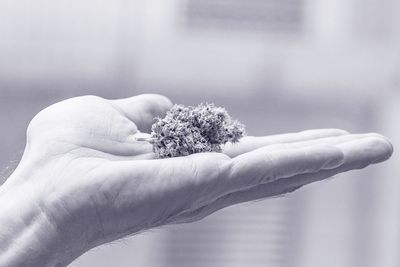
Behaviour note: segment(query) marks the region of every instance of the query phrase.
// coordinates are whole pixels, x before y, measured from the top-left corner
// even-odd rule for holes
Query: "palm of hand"
[[[41,172],[46,174],[39,177],[31,177],[37,187],[36,194],[46,196],[46,202],[38,204],[47,212],[47,216],[57,224],[64,222],[73,223],[68,226],[69,230],[85,233],[87,229],[91,229],[88,234],[81,237],[85,240],[76,240],[76,242],[88,243],[88,246],[95,246],[99,242],[105,242],[126,234],[126,231],[141,227],[138,216],[129,219],[126,226],[121,219],[127,214],[118,214],[118,195],[122,194],[133,194],[133,192],[124,192],[124,182],[116,169],[115,164],[153,158],[152,147],[148,142],[135,142],[135,136],[140,133],[138,126],[147,130],[154,116],[165,111],[166,107],[170,105],[168,100],[162,98],[156,99],[146,96],[131,100],[127,103],[116,101],[111,101],[93,96],[86,96],[70,99],[53,105],[40,112],[30,123],[27,133],[27,145],[21,163],[28,162],[32,165],[41,166]],[[135,205],[135,199],[131,196],[131,203],[124,203],[132,207]],[[160,108],[148,106],[151,101],[160,106]],[[72,217],[81,216],[80,220],[75,223]]]
[[[37,178],[34,174],[30,179],[39,203],[46,215],[61,231],[65,231],[70,243],[85,244],[84,250],[138,231],[169,223],[188,222],[198,220],[222,208],[238,203],[289,192],[311,182],[323,179],[344,171],[361,167],[389,158],[392,148],[382,136],[349,135],[343,131],[333,130],[314,131],[270,137],[246,138],[238,146],[226,146],[224,153],[203,153],[179,158],[154,160],[151,145],[145,142],[138,142],[133,138],[141,131],[148,131],[154,117],[165,112],[172,104],[161,96],[140,96],[128,99],[111,101],[92,96],[86,96],[63,101],[44,110],[35,117],[28,128],[27,145],[21,164],[40,166],[41,172]]]

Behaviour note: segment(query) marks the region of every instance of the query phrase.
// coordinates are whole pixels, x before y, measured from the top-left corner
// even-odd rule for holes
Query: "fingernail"
[[[376,159],[371,162],[373,163],[377,163],[382,162],[387,160],[392,156],[394,149],[393,145],[387,138],[382,136],[383,137],[377,137],[371,138],[372,146],[375,151],[375,153]]]

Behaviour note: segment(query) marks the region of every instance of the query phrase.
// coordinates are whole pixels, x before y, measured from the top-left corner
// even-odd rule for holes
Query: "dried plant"
[[[156,118],[156,122],[153,124],[151,136],[153,145],[153,149],[157,158],[184,156],[195,153],[204,152],[221,152],[221,145],[230,142],[237,142],[245,133],[245,126],[238,121],[231,118],[225,108],[216,106],[213,104],[201,104],[195,107],[191,106],[186,107],[182,105],[175,105],[169,110],[164,118]]]

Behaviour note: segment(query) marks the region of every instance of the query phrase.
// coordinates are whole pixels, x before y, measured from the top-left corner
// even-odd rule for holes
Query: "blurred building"
[[[50,104],[69,97],[87,94],[94,94],[110,98],[124,97],[145,92],[154,92],[168,95],[174,102],[189,104],[207,101],[226,106],[230,113],[245,123],[251,135],[263,135],[314,128],[336,127],[355,132],[373,131],[384,133],[400,146],[400,100],[399,96],[400,50],[400,2],[393,0],[340,0],[332,1],[298,0],[175,0],[56,1],[42,0],[34,1],[0,1],[0,113],[2,149],[0,155],[0,165],[3,170],[19,157],[24,145],[24,132],[28,122],[39,110]],[[198,223],[164,228],[96,249],[81,257],[73,266],[269,266],[285,267],[350,266],[398,266],[400,262],[400,187],[398,158],[396,154],[389,162],[366,170],[340,175],[339,179],[309,186],[289,196],[236,206],[219,212]]]

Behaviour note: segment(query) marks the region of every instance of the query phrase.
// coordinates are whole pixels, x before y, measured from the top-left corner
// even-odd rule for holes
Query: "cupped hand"
[[[244,137],[238,144],[226,144],[223,153],[201,153],[183,157],[163,159],[154,159],[151,144],[134,139],[144,133],[148,133],[154,117],[163,115],[172,105],[168,98],[158,95],[141,95],[125,99],[109,100],[94,96],[86,96],[69,99],[44,109],[31,122],[27,131],[27,143],[22,160],[15,172],[0,189],[4,192],[13,192],[15,202],[21,204],[21,211],[33,206],[45,220],[54,237],[47,245],[62,248],[57,254],[67,258],[63,262],[69,262],[91,248],[144,230],[168,224],[197,221],[220,209],[239,203],[288,193],[312,182],[322,180],[342,172],[361,168],[388,159],[392,153],[392,145],[385,137],[375,134],[350,134],[344,131],[333,129],[313,130],[280,135],[260,137]],[[48,232],[42,230],[36,234],[45,236]]]

